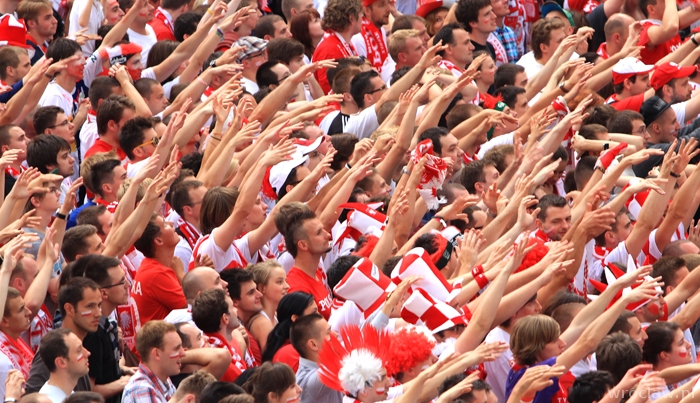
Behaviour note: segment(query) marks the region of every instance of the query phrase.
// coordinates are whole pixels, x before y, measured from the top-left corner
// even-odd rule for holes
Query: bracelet
[[[346,163],[346,168],[349,170],[353,169],[352,168],[352,166],[348,163]]]
[[[696,40],[694,35],[691,35],[691,40],[696,46],[700,45],[700,42],[699,42]]]
[[[221,138],[219,137],[215,137],[217,136],[213,135],[217,133],[212,133],[211,135],[210,133],[210,138],[214,140],[221,141]]]
[[[479,286],[482,290],[489,284],[489,280],[487,278],[484,274],[480,274],[475,277],[475,280]]]
[[[670,174],[672,177],[676,178],[680,178],[681,175],[679,174],[677,174],[671,171]]]
[[[4,403],[16,403],[19,401],[15,398],[5,398],[4,401]]]
[[[210,15],[214,16],[214,12],[210,9],[212,8],[208,8],[207,11],[207,13],[212,14]]]
[[[59,219],[65,220],[67,219],[67,215],[59,212],[58,211],[55,215],[56,218]],[[69,212],[68,214],[70,214]]]
[[[475,278],[478,276],[483,274],[484,273],[482,265],[478,265],[478,266],[473,267],[471,272],[473,277]]]
[[[223,39],[224,37],[224,32],[219,28],[217,28],[216,31],[217,37],[218,35],[220,39]]]
[[[206,87],[209,85],[204,80],[199,77],[197,77],[196,80],[200,83]]]
[[[493,214],[488,208],[486,211],[487,216],[491,217],[492,218],[496,218],[497,216],[497,214]]]
[[[599,170],[602,174],[605,174],[606,173],[606,169],[601,165],[599,165],[595,167],[595,170]]]
[[[432,218],[434,219],[438,221],[439,221],[443,228],[443,229],[447,228],[447,224],[445,220],[441,217],[436,215]]]
[[[557,87],[560,89],[566,94],[570,92],[570,90],[567,90],[565,87],[566,82],[564,81]]]
[[[411,173],[411,172],[405,165],[402,169],[402,174],[410,175]]]

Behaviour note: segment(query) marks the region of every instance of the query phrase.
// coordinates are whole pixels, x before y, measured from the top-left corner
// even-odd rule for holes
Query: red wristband
[[[489,281],[484,274],[480,274],[476,276],[475,279],[480,288],[480,289],[484,289],[489,283]]]
[[[474,267],[473,268],[471,272],[473,277],[475,278],[479,275],[484,273],[482,265],[478,265]]]

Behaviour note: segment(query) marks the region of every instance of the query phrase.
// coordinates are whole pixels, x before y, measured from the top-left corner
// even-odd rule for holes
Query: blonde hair
[[[535,365],[538,361],[538,355],[542,352],[546,345],[555,341],[560,337],[560,328],[558,323],[551,317],[539,314],[526,317],[519,320],[515,325],[511,334],[510,346],[515,362],[520,365]]]
[[[394,61],[398,63],[398,54],[405,50],[406,42],[409,38],[418,37],[419,35],[419,31],[414,29],[401,29],[403,30],[398,30],[391,34],[389,41],[388,47],[388,51],[391,57]]]
[[[136,197],[136,201],[137,203],[141,201],[145,195],[146,191],[154,179],[150,178],[146,178],[139,186]],[[121,200],[127,191],[132,181],[130,177],[122,183],[118,191],[117,196],[118,200]]]
[[[277,260],[271,259],[256,264],[248,267],[253,274],[255,283],[261,287],[267,285],[271,275],[272,270],[275,268],[283,268]]]
[[[370,138],[374,143],[380,137],[386,134],[388,134],[393,138],[395,138],[397,134],[399,127],[397,126],[390,126],[388,127],[380,128],[376,130],[371,134]]]
[[[80,176],[83,177],[85,186],[93,193],[96,193],[95,189],[91,189],[91,181],[92,167],[97,164],[104,161],[112,159],[119,160],[115,151],[111,151],[107,153],[98,153],[91,155],[83,160],[80,166]]]

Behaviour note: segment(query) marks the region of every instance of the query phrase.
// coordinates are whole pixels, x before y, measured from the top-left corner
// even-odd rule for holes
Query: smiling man
[[[158,403],[166,403],[177,392],[169,377],[179,374],[181,365],[185,352],[180,338],[174,325],[160,320],[152,320],[144,324],[137,333],[136,342],[136,348],[142,360],[135,375],[130,379],[124,389],[122,403],[139,403],[143,402]]]

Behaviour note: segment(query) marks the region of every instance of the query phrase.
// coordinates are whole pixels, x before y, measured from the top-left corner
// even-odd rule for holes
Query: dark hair
[[[578,376],[569,390],[568,399],[571,403],[591,403],[600,401],[604,397],[608,390],[616,385],[610,373],[605,371],[591,371]]]
[[[608,333],[608,334],[612,334],[617,332],[621,332],[625,334],[629,334],[632,329],[632,327],[629,321],[629,319],[637,316],[631,311],[625,310],[618,317]]]
[[[484,170],[485,164],[484,160],[474,160],[464,165],[460,177],[460,184],[471,194],[476,194],[477,192],[475,186],[475,184],[480,182],[483,183],[486,181]]]
[[[390,82],[392,85],[396,83],[397,82],[411,70],[411,66],[404,66],[395,70],[392,74],[390,78]]]
[[[457,6],[455,12],[455,16],[458,21],[463,24],[468,33],[473,31],[469,23],[478,22],[480,11],[484,8],[491,5],[491,0],[462,0],[457,2]]]
[[[322,27],[324,30],[343,31],[351,22],[349,17],[359,18],[362,14],[363,10],[361,2],[358,0],[329,0],[326,7],[322,21]]]
[[[241,285],[250,281],[254,281],[254,276],[252,271],[243,269],[226,269],[220,272],[221,279],[228,283],[228,292],[230,296],[233,300],[241,300]]]
[[[180,322],[174,324],[177,333],[181,340],[183,348],[188,349],[189,349],[193,346],[192,341],[188,335],[181,331],[181,328],[186,325],[191,324],[188,322]]]
[[[100,102],[112,95],[113,88],[120,87],[119,82],[113,77],[101,76],[95,78],[92,82],[88,91],[88,95],[91,107],[94,111],[97,111]]]
[[[170,194],[170,204],[175,211],[182,217],[184,217],[184,206],[191,206],[192,200],[190,199],[189,192],[191,190],[197,189],[203,186],[203,183],[197,180],[185,180],[174,186],[169,194]]]
[[[193,172],[194,176],[198,175],[199,171],[201,167],[203,157],[203,153],[195,152],[188,154],[184,155],[180,160],[182,166],[182,170],[189,169]]]
[[[278,322],[269,334],[267,340],[266,347],[262,355],[262,362],[271,361],[276,352],[289,340],[292,323],[292,316],[302,317],[304,311],[315,301],[313,295],[302,292],[292,292],[282,297],[278,305],[277,312],[277,318]]]
[[[71,330],[66,328],[59,328],[50,331],[41,338],[39,352],[40,356],[50,373],[56,372],[57,367],[55,361],[58,357],[67,358],[69,354],[69,349],[64,339],[71,333]]]
[[[624,89],[624,81],[616,85],[615,83],[613,86],[613,90],[616,94],[620,94]],[[633,75],[633,76],[626,78],[626,80],[629,80],[631,84],[632,84],[636,83],[637,75]]]
[[[442,26],[440,30],[437,32],[433,38],[433,46],[442,40],[442,45],[454,45],[454,35],[453,31],[460,29],[467,31],[467,29],[462,23],[458,22],[456,23],[446,24]],[[444,50],[443,50],[437,53],[444,58]]]
[[[362,257],[351,255],[339,257],[332,263],[326,274],[327,278],[327,284],[329,289],[330,289],[332,293],[334,288],[350,270]]]
[[[618,113],[616,109],[610,105],[604,104],[602,105],[597,105],[594,107],[588,109],[589,116],[583,121],[582,125],[594,124],[598,124],[605,127],[613,116]]]
[[[91,254],[89,255],[82,256],[75,261],[70,274],[74,277],[81,276],[92,280],[101,287],[105,287],[110,286],[111,280],[108,273],[108,270],[115,267],[120,267],[120,262],[117,258],[100,255]]]
[[[574,173],[574,177],[577,189],[583,189],[585,185],[590,179],[595,169],[595,165],[597,161],[597,157],[593,156],[582,156],[576,166]],[[567,177],[571,176],[570,173]]]
[[[464,393],[451,401],[454,403],[473,403],[477,400],[473,393],[475,391],[490,391],[491,389],[490,385],[481,380],[477,379],[472,385],[471,391],[467,393]],[[458,384],[466,378],[464,372],[448,376],[438,388],[438,394],[441,395],[449,390]]]
[[[498,89],[505,86],[515,86],[515,76],[519,73],[525,72],[524,67],[520,65],[511,63],[505,63],[498,67],[495,73],[494,78],[494,88]]]
[[[655,5],[657,4],[657,0],[640,0],[638,4],[639,9],[641,10],[644,16],[648,18],[649,16],[647,7],[650,5]]]
[[[308,356],[306,349],[306,344],[308,340],[317,336],[315,326],[316,322],[324,319],[322,315],[318,313],[314,313],[306,316],[299,317],[296,321],[292,323],[290,331],[290,341],[292,345],[302,358],[307,358]]]
[[[565,198],[561,196],[553,194],[548,194],[540,198],[537,207],[541,209],[537,217],[540,221],[545,221],[547,217],[547,210],[551,207],[561,208],[569,206]]]
[[[105,401],[103,397],[99,394],[95,392],[87,391],[78,391],[73,393],[66,397],[63,403],[104,403]]]
[[[108,122],[113,121],[118,123],[121,119],[123,115],[123,111],[127,108],[135,110],[135,106],[133,102],[125,96],[115,95],[111,95],[100,104],[96,113],[96,121],[98,134],[105,134],[108,129]]]
[[[633,134],[633,129],[632,120],[639,120],[643,122],[644,120],[643,116],[639,113],[635,111],[629,110],[623,110],[613,115],[608,121],[607,127],[609,132],[614,133]]]
[[[551,317],[554,310],[560,306],[567,304],[574,303],[586,303],[586,299],[581,296],[571,292],[564,290],[559,290],[548,299],[544,305],[541,314]]]
[[[192,304],[192,318],[197,327],[205,333],[215,333],[219,331],[221,324],[222,315],[229,313],[229,307],[226,298],[226,291],[218,288],[202,291],[194,300]]]
[[[282,62],[274,59],[270,59],[259,66],[257,71],[255,77],[256,82],[260,88],[275,86],[279,85],[280,81],[277,75],[272,69],[276,66]]]
[[[337,152],[331,163],[331,169],[337,171],[343,168],[345,164],[349,161],[354,151],[355,144],[359,142],[359,140],[357,136],[353,134],[342,133],[331,136],[331,143]]]
[[[54,63],[67,58],[74,56],[77,52],[81,52],[81,48],[79,44],[74,40],[65,38],[55,38],[51,43],[47,49],[45,55],[47,59],[52,58]]]
[[[89,190],[101,196],[103,195],[102,190],[102,185],[105,183],[114,181],[114,168],[121,165],[121,161],[112,158],[94,164],[90,169],[89,181],[85,185]]]
[[[526,90],[521,87],[517,87],[513,85],[508,85],[499,88],[494,92],[494,96],[500,95],[503,99],[503,101],[508,107],[512,109],[516,107],[517,103],[517,96],[520,94],[526,95]]]
[[[66,317],[65,304],[69,304],[77,308],[78,303],[83,300],[84,289],[89,288],[95,290],[100,290],[99,285],[89,278],[81,277],[73,277],[63,286],[59,289],[58,300],[59,309],[62,317]]]
[[[275,30],[274,24],[280,21],[284,22],[284,20],[281,16],[273,14],[268,15],[264,15],[258,20],[254,30],[255,36],[262,39],[269,34],[270,38],[274,38]]]
[[[643,349],[643,360],[648,363],[656,366],[659,361],[659,355],[663,352],[671,352],[677,330],[681,329],[677,323],[673,322],[653,322],[646,330],[648,338],[644,344]]]
[[[304,45],[296,39],[288,38],[276,38],[269,41],[267,48],[268,56],[268,60],[277,60],[285,65],[289,65],[292,59],[304,55]]]
[[[444,137],[451,133],[445,128],[440,126],[430,128],[420,133],[419,138],[419,142],[429,139],[431,140],[433,146],[433,150],[436,155],[442,155],[442,148],[440,140],[443,136]]]
[[[67,262],[71,262],[75,261],[78,254],[85,255],[89,247],[87,240],[87,238],[97,233],[97,228],[92,225],[76,225],[65,232],[63,243],[61,247],[61,252]]]
[[[38,135],[44,134],[46,129],[55,127],[56,123],[57,115],[60,113],[64,113],[64,110],[60,107],[51,105],[38,108],[35,112],[33,118],[33,122],[35,130]]]
[[[145,228],[141,236],[134,242],[133,246],[138,250],[146,257],[150,258],[155,256],[156,248],[154,241],[161,233],[160,227],[156,225],[155,220],[156,214],[154,213]]]
[[[624,333],[619,332],[605,336],[598,345],[596,349],[597,369],[601,371],[608,371],[612,376],[615,383],[619,383],[629,369],[642,363],[642,350],[638,344],[628,335]],[[649,344],[648,340],[645,344]]]
[[[219,401],[227,396],[244,394],[246,392],[241,387],[233,383],[220,381],[216,381],[207,385],[202,391],[200,397],[200,403],[219,403]]]
[[[370,70],[356,74],[351,81],[350,93],[353,99],[360,109],[365,108],[364,96],[374,90],[371,81],[372,78],[379,77],[379,74],[374,70]]]
[[[274,217],[275,223],[278,230],[284,237],[287,250],[292,256],[296,258],[298,252],[297,241],[307,238],[307,234],[303,230],[303,225],[306,221],[317,218],[315,214],[305,203],[293,202],[282,206]]]
[[[318,18],[319,20],[321,18],[320,14],[314,9],[308,9],[310,10],[305,10],[297,14],[289,21],[288,28],[294,39],[298,40],[304,47],[304,54],[310,58],[311,58],[315,49],[309,30],[309,23]]]
[[[417,15],[413,14],[404,14],[397,17],[392,25],[391,34],[392,34],[399,30],[408,30],[413,29],[413,22],[416,21],[423,25],[425,24],[425,19]]]
[[[337,66],[334,68],[329,68],[326,75],[329,83],[332,83],[334,79],[336,74],[342,70],[351,67],[360,67],[365,64],[362,58],[352,56],[336,60]]]
[[[193,11],[189,11],[182,14],[176,18],[173,24],[173,32],[175,37],[177,41],[182,42],[185,40],[185,35],[189,36],[195,33],[199,22],[202,16],[201,14]]]
[[[0,49],[0,79],[6,79],[7,75],[7,67],[11,67],[16,68],[19,66],[19,53],[24,51],[26,55],[26,50],[18,47],[11,46],[7,46]]]
[[[252,395],[255,403],[268,403],[268,394],[272,393],[280,398],[287,389],[296,385],[296,377],[294,371],[287,364],[281,363],[276,363],[266,362],[257,368],[255,372],[244,385],[248,393]]]
[[[67,141],[61,137],[54,135],[38,135],[27,144],[26,159],[29,166],[38,168],[41,173],[46,174],[50,173],[48,166],[58,164],[57,160],[58,154],[64,151],[71,151],[71,146]]]
[[[182,7],[188,4],[189,4],[188,0],[162,0],[161,7],[167,10],[174,10]]]
[[[122,149],[131,160],[135,158],[133,151],[140,145],[145,142],[144,132],[149,129],[153,129],[153,124],[150,119],[138,116],[125,122],[119,134],[119,142]]]
[[[676,283],[677,272],[682,268],[686,266],[685,260],[680,257],[663,256],[653,264],[652,271],[650,275],[655,278],[657,277],[661,277],[664,284],[664,294],[667,294],[667,287],[672,286]]]

